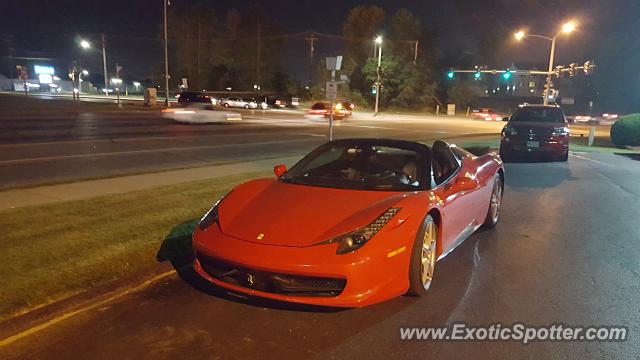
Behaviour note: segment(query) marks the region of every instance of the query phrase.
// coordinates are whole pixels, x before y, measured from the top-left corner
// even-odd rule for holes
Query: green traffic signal
[[[479,71],[475,73],[474,76],[475,79],[478,80],[481,78],[481,74]]]
[[[455,73],[452,69],[452,71],[450,71],[447,73],[447,77],[450,79],[453,79],[455,75]]]
[[[510,70],[508,70],[502,74],[503,79],[506,80],[510,80],[512,76],[512,74]]]

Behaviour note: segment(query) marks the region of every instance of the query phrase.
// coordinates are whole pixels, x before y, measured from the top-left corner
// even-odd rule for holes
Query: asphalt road
[[[496,229],[476,233],[437,265],[434,283],[427,296],[419,299],[403,297],[366,308],[335,311],[293,307],[231,297],[203,285],[185,275],[187,281],[174,276],[105,306],[82,313],[0,349],[0,358],[7,359],[197,359],[300,359],[304,358],[331,359],[467,358],[496,359],[637,359],[640,352],[640,223],[637,218],[640,208],[637,180],[640,175],[640,163],[615,155],[573,153],[568,163],[527,163],[507,164],[506,185],[502,218]],[[445,326],[456,322],[478,325],[525,323],[531,325],[621,325],[629,327],[630,337],[627,342],[547,342],[524,345],[514,342],[462,342],[400,341],[399,330],[401,326]]]
[[[243,111],[244,120],[236,124],[184,125],[162,117],[159,112],[145,111],[89,111],[81,109],[73,112],[37,110],[0,115],[0,190],[10,188],[162,170],[230,162],[303,155],[328,139],[328,127],[326,119],[306,119],[303,112],[283,111]],[[375,117],[356,113],[352,119],[338,122],[333,132],[336,138],[355,137],[385,137],[426,141],[488,134],[495,138],[504,124],[497,122],[488,122],[428,116],[391,116]]]

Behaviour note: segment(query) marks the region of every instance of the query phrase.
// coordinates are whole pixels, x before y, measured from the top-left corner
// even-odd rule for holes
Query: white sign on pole
[[[452,116],[455,115],[456,111],[456,105],[454,104],[447,104],[447,114],[448,116]]]
[[[185,76],[185,78],[182,78],[182,84],[183,88],[188,88],[188,80]]]
[[[336,100],[337,98],[337,91],[338,83],[334,81],[328,81],[327,80],[325,89],[326,93],[326,98],[332,100]]]

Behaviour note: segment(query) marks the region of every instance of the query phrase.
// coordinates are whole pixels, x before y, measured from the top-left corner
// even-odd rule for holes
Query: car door
[[[452,249],[456,246],[475,230],[476,222],[473,209],[468,208],[473,204],[473,193],[478,187],[477,181],[463,170],[461,161],[451,150],[447,143],[440,141],[435,141],[431,149],[432,159],[432,188],[436,196],[440,199],[442,206],[442,220],[441,229],[443,254]]]

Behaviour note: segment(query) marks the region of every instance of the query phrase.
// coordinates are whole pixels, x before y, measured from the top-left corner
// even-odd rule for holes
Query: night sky
[[[562,37],[558,43],[557,60],[562,64],[593,59],[597,62],[610,56],[607,45],[624,38],[636,42],[628,46],[636,46],[640,35],[638,0],[491,0],[487,1],[467,0],[434,1],[420,0],[369,1],[345,0],[271,0],[257,2],[262,4],[269,16],[278,22],[285,33],[296,33],[312,30],[328,34],[341,34],[342,24],[351,7],[361,4],[378,5],[386,10],[389,19],[398,8],[407,8],[419,18],[424,28],[435,33],[437,56],[445,67],[460,65],[452,62],[465,57],[473,59],[483,45],[482,39],[492,36],[496,29],[503,29],[499,60],[488,66],[503,67],[515,62],[535,64],[543,68],[548,60],[548,42],[532,39],[517,45],[508,34],[524,25],[533,33],[551,35],[564,20],[574,18],[581,24],[579,30],[569,37]],[[161,65],[160,25],[162,20],[162,0],[112,0],[108,1],[74,0],[1,0],[0,11],[3,15],[0,21],[0,56],[6,60],[9,50],[6,39],[10,33],[13,56],[36,56],[60,59],[67,62],[78,60],[99,68],[99,57],[81,53],[75,42],[81,36],[91,36],[95,42],[100,31],[109,35],[111,60],[118,59],[134,76],[144,76],[153,68]],[[285,64],[295,77],[301,67],[307,46],[302,39],[285,45],[291,52],[290,66]],[[236,8],[242,11],[248,7],[249,0],[217,1],[202,1],[216,9],[217,16],[222,22],[228,9]],[[172,6],[179,6],[190,0],[171,0]],[[325,44],[327,51],[336,51],[336,44]],[[534,11],[520,10],[535,3]],[[2,73],[10,72],[7,65],[0,67]]]

